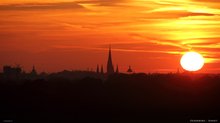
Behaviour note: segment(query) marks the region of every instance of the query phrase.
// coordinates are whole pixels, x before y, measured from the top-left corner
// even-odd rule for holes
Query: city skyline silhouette
[[[112,57],[111,46],[110,44],[109,47],[107,62],[106,65],[107,65],[105,69],[104,70],[103,64],[99,65],[98,63],[96,69],[96,70],[92,68],[88,68],[85,70],[71,70],[74,71],[86,71],[95,72],[99,73],[99,72],[103,74],[106,73],[108,75],[116,73],[119,73],[119,68],[118,64],[114,66],[116,67],[114,68]],[[2,71],[2,72],[7,74],[10,73],[10,72],[15,74],[18,73],[26,72],[20,64],[18,64],[14,66],[12,65],[4,65]],[[133,71],[130,66],[129,64],[128,70],[124,70],[123,72],[125,73],[127,72],[129,73],[133,72]],[[31,73],[37,74],[36,73],[36,69],[34,64],[31,71]],[[44,70],[43,73],[45,72]],[[100,65],[100,69],[99,67]]]
[[[220,44],[220,2],[216,0],[184,0],[180,1],[174,0],[42,0],[0,0],[0,123],[220,123]]]

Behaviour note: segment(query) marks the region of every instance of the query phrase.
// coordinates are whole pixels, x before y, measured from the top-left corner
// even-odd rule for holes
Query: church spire
[[[127,71],[128,73],[132,73],[134,71],[130,68],[132,67],[130,65]]]
[[[107,65],[107,74],[113,74],[114,73],[114,69],[112,61],[111,50],[111,44],[109,47],[109,53]]]
[[[37,72],[34,65],[31,72],[32,75],[37,75]]]

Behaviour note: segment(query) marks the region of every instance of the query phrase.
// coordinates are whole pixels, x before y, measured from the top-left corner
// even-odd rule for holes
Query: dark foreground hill
[[[6,122],[39,123],[46,122],[50,123],[55,122],[65,123],[69,122],[74,123],[82,122],[90,123],[94,122],[107,123],[125,123],[130,122],[135,123],[139,122],[150,123],[181,123],[198,122],[198,120],[202,120],[206,122],[219,122],[220,112],[220,77],[207,75],[198,77],[191,75],[168,74],[164,75],[160,74],[147,75],[143,74],[126,75],[122,74],[111,75],[107,80],[91,78],[86,78],[79,80],[70,80],[62,78],[56,78],[32,80],[13,81],[13,80],[1,82],[0,87],[0,114],[1,122]]]

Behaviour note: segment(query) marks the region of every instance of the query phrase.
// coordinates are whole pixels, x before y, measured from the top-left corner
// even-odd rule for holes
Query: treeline
[[[53,77],[45,79],[27,80],[17,81],[13,80],[0,82],[0,95],[1,99],[0,104],[0,116],[2,120],[6,119],[10,119],[16,122],[26,122],[30,123],[35,122],[99,122],[105,123],[130,122],[149,122],[153,123],[164,122],[182,122],[187,123],[191,119],[215,119],[220,117],[220,98],[220,77],[218,76],[207,75],[203,76],[175,74],[135,74],[130,75],[122,74],[110,75],[106,80],[88,77],[83,79],[73,80],[57,77]]]

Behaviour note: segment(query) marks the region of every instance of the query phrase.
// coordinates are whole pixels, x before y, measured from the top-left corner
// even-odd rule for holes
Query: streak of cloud
[[[53,9],[51,10],[56,9],[84,9],[84,7],[80,5],[75,2],[62,2],[60,3],[34,3],[18,4],[12,4],[4,5],[0,5],[0,10],[49,10]]]

